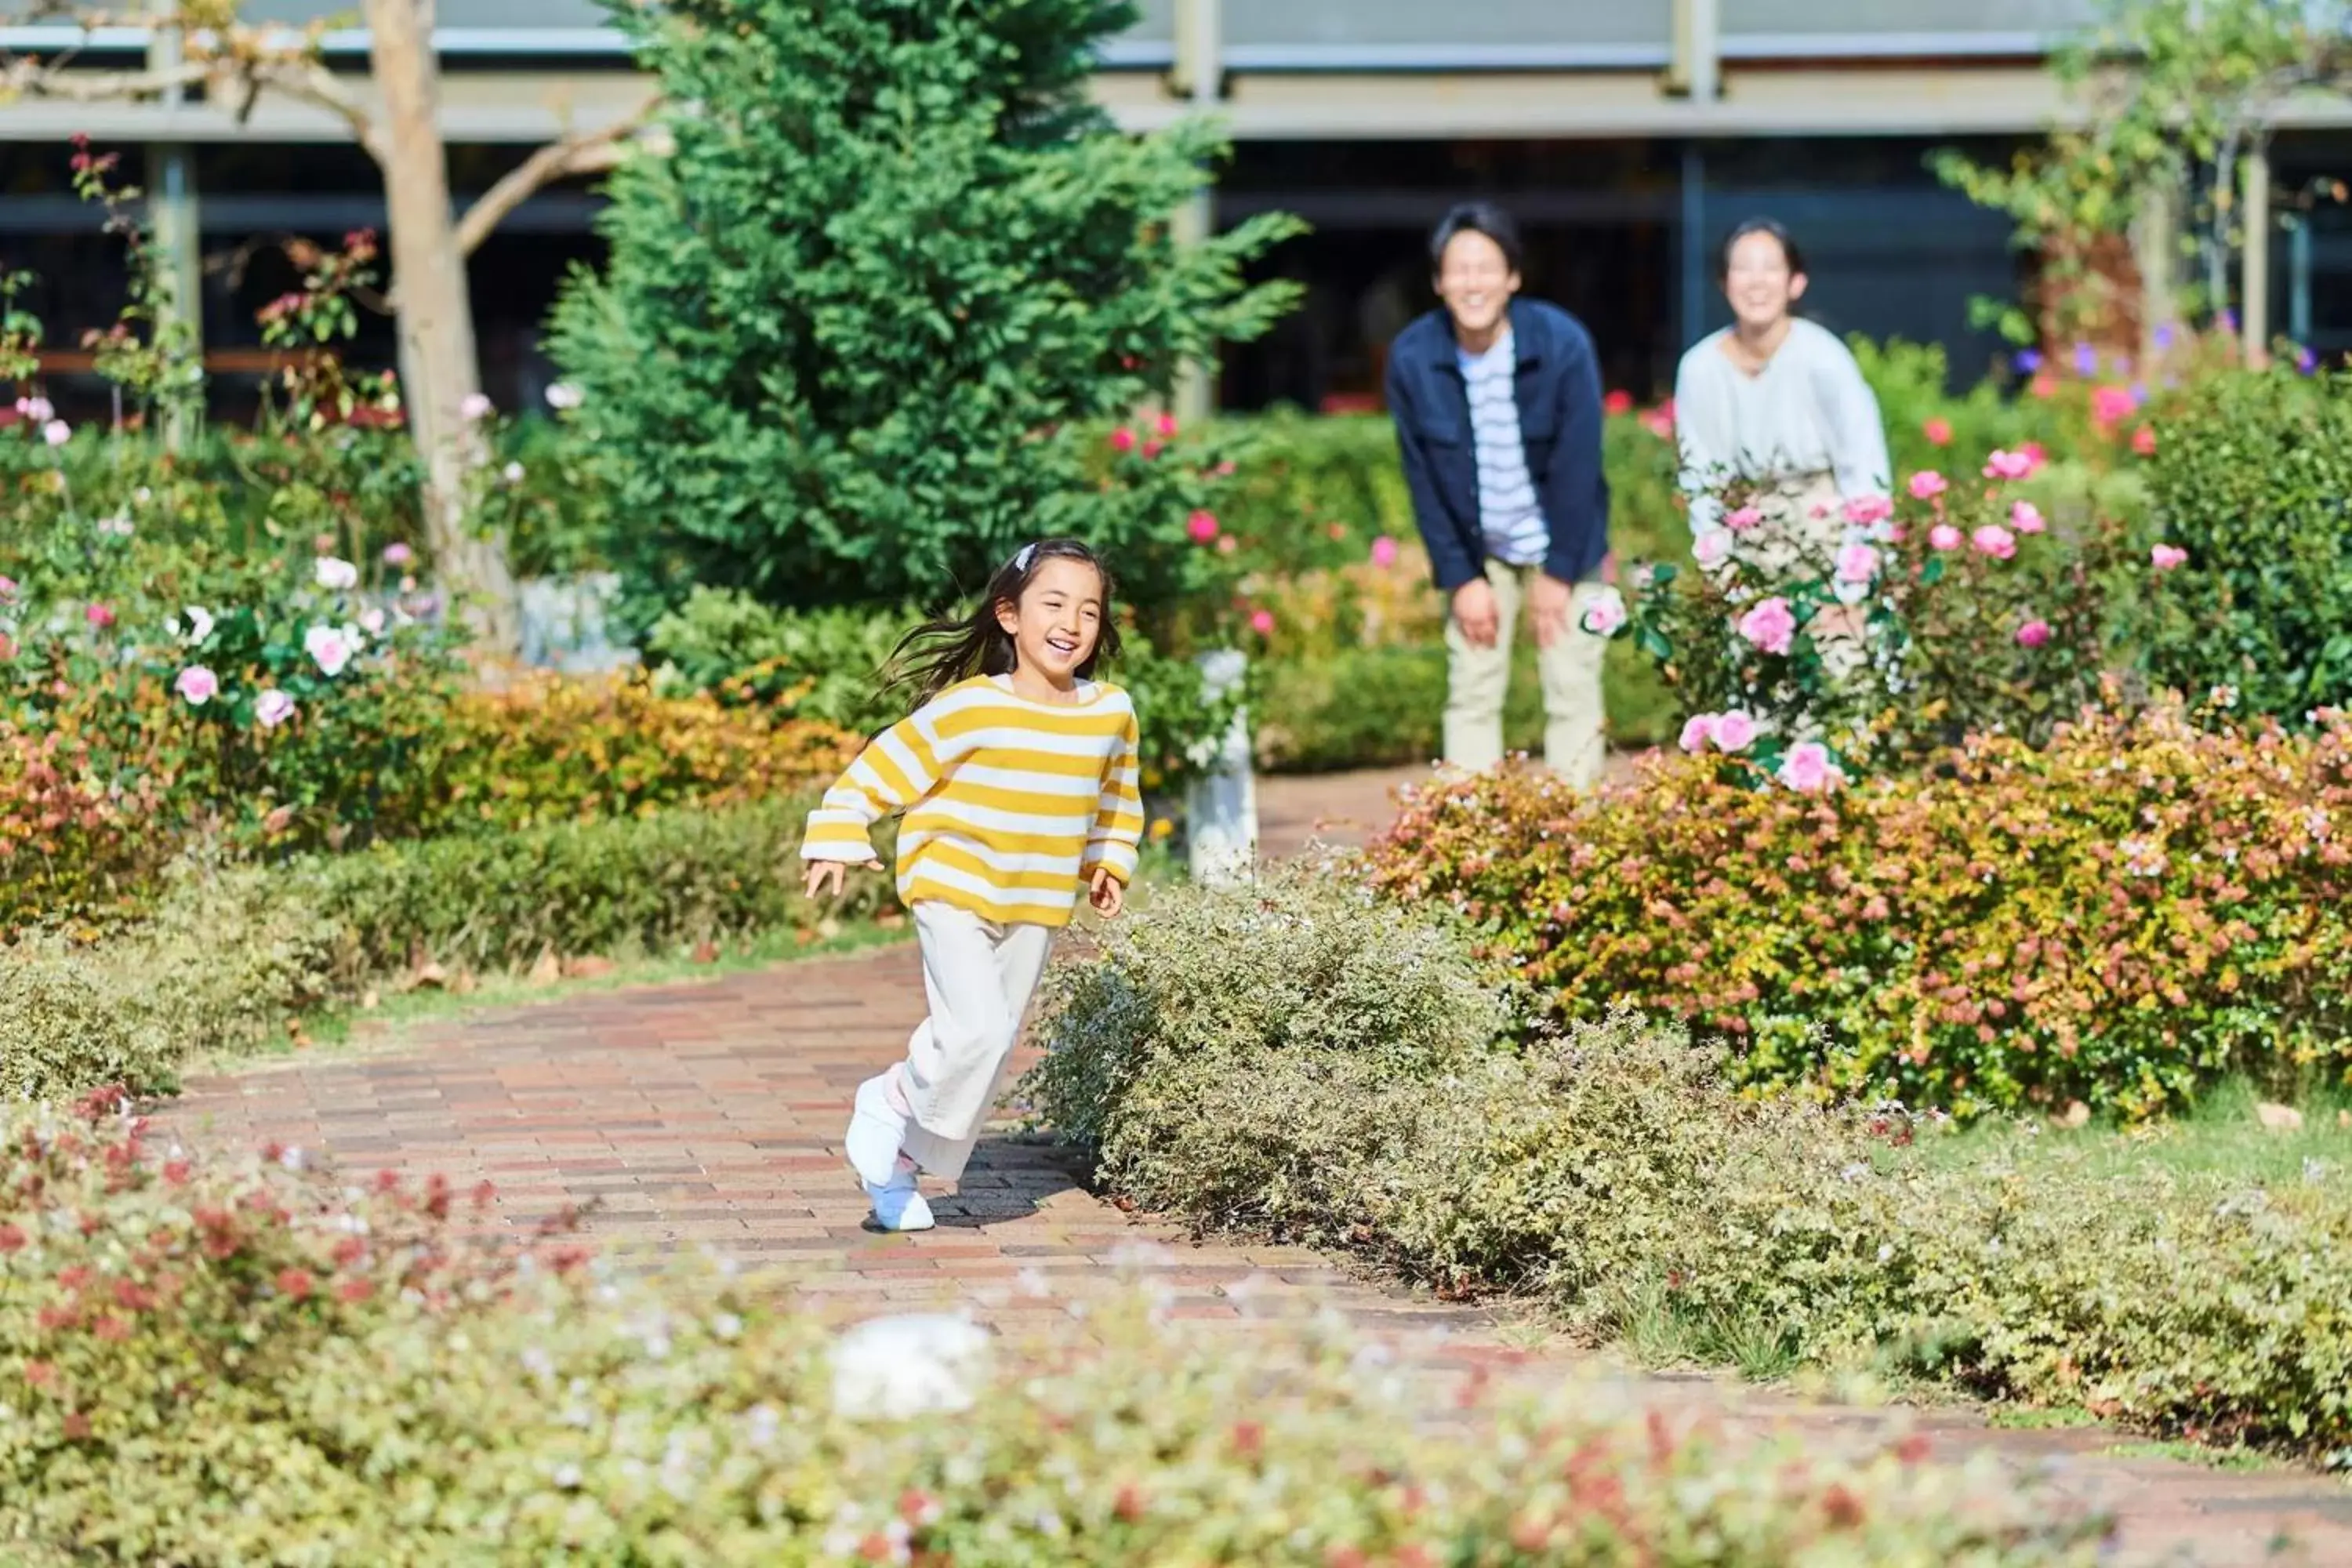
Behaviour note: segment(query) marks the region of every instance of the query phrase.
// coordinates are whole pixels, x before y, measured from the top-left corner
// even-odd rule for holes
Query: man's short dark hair
[[[1455,237],[1465,232],[1482,235],[1498,246],[1512,273],[1522,268],[1523,249],[1517,224],[1505,209],[1488,201],[1473,201],[1457,205],[1448,211],[1433,229],[1430,240],[1430,258],[1433,272],[1441,269],[1445,248]]]

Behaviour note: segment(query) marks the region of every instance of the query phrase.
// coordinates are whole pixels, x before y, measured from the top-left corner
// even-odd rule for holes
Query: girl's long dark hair
[[[1025,546],[994,574],[974,607],[967,615],[941,616],[920,625],[902,638],[879,672],[882,694],[908,693],[910,709],[922,707],[951,685],[975,675],[992,676],[1011,673],[1016,662],[1015,644],[997,621],[999,605],[1017,605],[1046,562],[1058,559],[1081,563],[1097,573],[1101,583],[1101,616],[1095,647],[1074,671],[1079,679],[1090,679],[1101,659],[1118,658],[1120,639],[1112,611],[1113,578],[1107,565],[1092,549],[1077,540],[1055,537]]]

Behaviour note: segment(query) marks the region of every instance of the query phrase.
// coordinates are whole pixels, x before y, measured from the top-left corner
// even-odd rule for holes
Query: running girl
[[[848,865],[881,870],[868,831],[886,814],[903,811],[896,886],[914,917],[930,1015],[911,1037],[904,1060],[857,1088],[844,1148],[886,1230],[928,1230],[934,1219],[915,1182],[918,1170],[950,1180],[961,1175],[992,1102],[1055,931],[1069,922],[1082,886],[1096,910],[1115,918],[1135,868],[1142,825],[1134,709],[1123,689],[1092,679],[1099,659],[1118,656],[1108,571],[1087,545],[1056,538],[1024,546],[994,577],[971,616],[933,621],[908,635],[885,668],[886,689],[911,689],[915,711],[871,743],[810,815],[803,847],[808,896],[839,894]]]

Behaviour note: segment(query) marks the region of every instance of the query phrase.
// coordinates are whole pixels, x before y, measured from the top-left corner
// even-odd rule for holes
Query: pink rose
[[[1250,625],[1253,630],[1262,636],[1271,634],[1275,628],[1276,622],[1271,611],[1260,608],[1250,616]]]
[[[2029,648],[2038,648],[2049,642],[2053,632],[2046,621],[2037,618],[2028,621],[2020,626],[2015,635],[2015,639],[2020,646]]]
[[[1879,552],[1867,543],[1855,542],[1843,546],[1836,553],[1835,569],[1838,579],[1849,583],[1868,583],[1876,576],[1879,566]]]
[[[1933,470],[1923,470],[1913,475],[1908,482],[1909,492],[1914,499],[1924,500],[1930,500],[1946,492],[1949,484],[1940,473]]]
[[[1776,656],[1785,656],[1790,649],[1796,626],[1795,618],[1787,599],[1775,595],[1760,602],[1741,616],[1737,628],[1742,637],[1765,652]]]
[[[1164,438],[1171,438],[1177,435],[1179,427],[1178,422],[1171,415],[1162,414],[1158,417],[1155,427],[1158,435]]]
[[[2020,449],[2031,461],[2035,471],[2046,465],[2049,459],[2047,450],[2041,443],[2030,441],[2022,444]]]
[[[1682,750],[1689,753],[1696,753],[1706,749],[1712,740],[1717,719],[1717,715],[1702,712],[1688,719],[1682,730],[1679,742]]]
[[[1374,539],[1370,547],[1370,560],[1375,566],[1384,569],[1394,565],[1399,557],[1399,546],[1391,536],[1382,535]]]
[[[1123,426],[1113,431],[1109,437],[1109,445],[1117,452],[1125,453],[1132,450],[1137,443],[1137,437],[1133,430]]]
[[[1224,535],[1215,540],[1215,547],[1219,553],[1230,555],[1238,550],[1238,542],[1234,536]]]
[[[1931,417],[1924,422],[1922,428],[1923,435],[1931,445],[1940,447],[1948,446],[1953,438],[1953,430],[1948,421],[1940,417]]]
[[[2025,451],[1997,450],[1991,453],[1983,469],[1984,478],[1998,479],[2023,479],[2031,477],[2038,466],[2033,458]]]
[[[1963,536],[1958,528],[1948,523],[1935,525],[1930,533],[1929,540],[1931,547],[1938,551],[1949,551],[1958,549],[1963,542]]]
[[[2016,537],[2007,529],[1996,523],[1988,523],[1978,528],[1972,537],[1972,543],[1978,552],[1998,560],[2008,561],[2016,554]]]
[[[1762,521],[1762,514],[1759,509],[1753,506],[1744,506],[1728,513],[1724,519],[1725,526],[1735,531],[1745,531],[1759,526]]]
[[[1147,459],[1156,458],[1164,448],[1164,443],[1156,437],[1146,440],[1142,447],[1142,456]]]
[[[1205,543],[1217,538],[1220,531],[1217,520],[1213,513],[1203,510],[1192,512],[1188,520],[1187,528],[1188,534],[1194,542]]]
[[[2137,400],[2128,388],[2114,385],[2103,385],[2095,391],[2092,400],[2092,411],[2095,420],[2101,425],[2113,426],[2128,416],[2137,405]]]
[[[1597,637],[1611,637],[1624,626],[1629,617],[1626,605],[1621,594],[1613,585],[1603,585],[1592,593],[1580,623],[1583,630]]]
[[[1867,527],[1892,517],[1893,502],[1885,497],[1865,496],[1848,500],[1843,509],[1848,523],[1859,527]]]
[[[1785,785],[1801,793],[1820,793],[1831,787],[1843,777],[1832,760],[1826,747],[1817,742],[1801,742],[1789,749],[1777,775]]]
[[[85,617],[87,624],[93,628],[102,629],[112,625],[115,619],[114,612],[106,604],[92,602],[86,607]]]
[[[488,417],[493,411],[493,404],[486,395],[477,392],[466,395],[461,401],[460,409],[461,416],[469,423],[478,422]]]
[[[2151,563],[2154,568],[2160,572],[2168,572],[2185,563],[2189,558],[2188,553],[2184,549],[2168,544],[2158,544],[2151,550]]]
[[[2153,457],[2158,449],[2157,433],[2153,426],[2142,426],[2133,434],[2132,446],[2135,453],[2142,457]]]
[[[180,672],[174,682],[174,690],[192,706],[202,706],[219,692],[219,682],[215,673],[205,667],[199,665],[186,668]]]
[[[43,439],[49,447],[58,447],[65,445],[71,439],[71,427],[62,419],[52,419],[44,426],[42,431]]]
[[[1693,545],[1695,558],[1704,567],[1712,568],[1720,564],[1728,557],[1732,545],[1732,535],[1726,529],[1706,529],[1695,538]]]
[[[2032,502],[2021,500],[2013,504],[2011,514],[2011,525],[2019,534],[2040,534],[2046,529],[2046,521]]]
[[[4,575],[0,575],[0,604],[13,603],[19,591],[19,585],[14,579]]]
[[[396,542],[386,546],[383,552],[382,558],[386,564],[398,566],[406,564],[413,560],[413,550],[407,543]]]
[[[1712,739],[1717,748],[1726,752],[1738,752],[1745,750],[1757,738],[1758,727],[1754,720],[1743,711],[1733,710],[1719,716],[1713,725]]]
[[[296,700],[288,693],[277,688],[262,691],[256,702],[255,712],[257,721],[265,728],[274,728],[292,717],[296,710]]]

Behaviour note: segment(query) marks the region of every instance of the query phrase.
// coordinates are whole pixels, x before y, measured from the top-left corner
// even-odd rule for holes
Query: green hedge
[[[541,957],[662,955],[804,925],[817,911],[802,899],[797,850],[807,799],[373,847],[352,855],[308,857],[275,867],[183,862],[148,920],[88,945],[51,937],[26,940],[0,956],[0,1094],[48,1099],[109,1081],[144,1090],[167,1089],[185,1057],[248,1047],[278,1036],[303,1011],[402,981],[420,959],[457,972],[522,971]],[[896,903],[888,877],[859,876],[830,914],[845,921],[867,919]]]
[[[772,1283],[698,1275],[611,1283],[561,1234],[524,1249],[469,1236],[456,1212],[487,1203],[431,1181],[339,1193],[329,1179],[255,1164],[160,1157],[101,1095],[76,1126],[53,1114],[0,1121],[0,1531],[12,1564],[844,1564],[896,1562],[1002,1568],[1244,1563],[1268,1568],[1505,1563],[1549,1568],[1636,1561],[1661,1568],[1759,1568],[1797,1563],[2091,1568],[2105,1522],[1985,1463],[1963,1470],[1921,1463],[1919,1447],[1724,1439],[1578,1383],[1546,1398],[1428,1420],[1419,1380],[1366,1376],[1377,1350],[1328,1326],[1261,1324],[1249,1337],[1187,1332],[1118,1298],[1066,1303],[1087,1331],[1036,1331],[1002,1342],[958,1320],[886,1321],[838,1334]]]
[[[2282,1180],[2167,1163],[2152,1152],[2099,1160],[2106,1133],[2043,1152],[2034,1138],[1972,1145],[1974,1158],[1922,1159],[1917,1140],[1942,1144],[1933,1120],[1739,1095],[1720,1076],[1720,1057],[1629,1016],[1502,1048],[1498,979],[1418,912],[1375,900],[1353,883],[1297,873],[1233,894],[1173,890],[1054,977],[1039,1035],[1050,1051],[1024,1086],[1043,1119],[1092,1146],[1106,1190],[1211,1229],[1235,1229],[1357,1250],[1453,1291],[1538,1291],[1577,1328],[1776,1373],[1795,1363],[1939,1377],[1987,1395],[2087,1407],[2143,1428],[2320,1457],[2352,1447],[2352,1189],[2281,1159]]]

